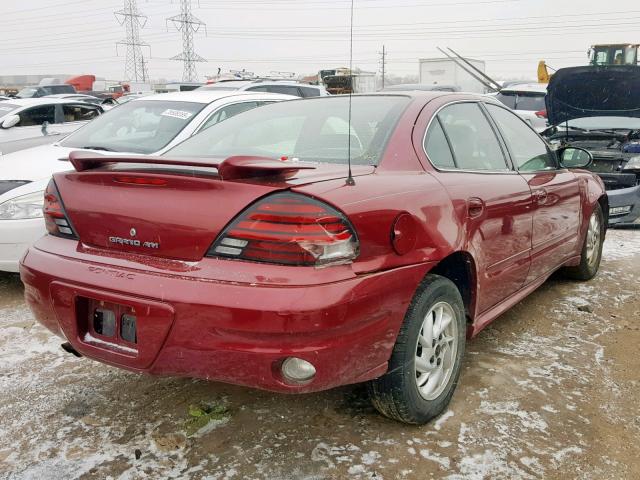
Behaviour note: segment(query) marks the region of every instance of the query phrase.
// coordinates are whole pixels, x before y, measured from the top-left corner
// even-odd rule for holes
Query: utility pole
[[[383,51],[378,53],[382,56],[380,61],[381,65],[382,83],[382,89],[386,88],[385,87],[385,83],[386,63],[386,57],[387,53],[385,45],[383,45],[382,50]]]
[[[124,9],[114,12],[114,14],[119,24],[125,27],[126,39],[116,43],[116,50],[118,45],[126,45],[125,80],[144,81],[148,79],[147,65],[143,57],[142,47],[150,47],[140,39],[139,32],[146,25],[147,17],[141,14],[137,8],[136,0],[124,0]]]
[[[166,20],[168,22],[172,22],[176,29],[181,32],[183,47],[182,53],[171,58],[171,60],[182,61],[184,65],[183,78],[183,82],[197,82],[196,62],[207,62],[204,58],[194,52],[194,34],[204,27],[206,35],[206,24],[200,20],[191,13],[191,0],[181,0],[181,13]]]

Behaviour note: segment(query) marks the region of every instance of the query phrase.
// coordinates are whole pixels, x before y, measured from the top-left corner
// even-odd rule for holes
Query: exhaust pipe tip
[[[68,342],[64,342],[66,343],[61,344],[61,348],[66,352],[71,354],[79,358],[83,356]]]

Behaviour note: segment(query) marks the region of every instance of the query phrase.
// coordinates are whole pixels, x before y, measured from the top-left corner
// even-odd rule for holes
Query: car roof
[[[80,99],[76,99],[60,98],[53,96],[44,96],[46,97],[30,98],[12,98],[7,101],[7,103],[21,107],[31,106],[35,105],[46,104],[52,104],[85,103]]]
[[[537,93],[547,93],[547,83],[524,83],[522,84],[514,84],[504,88],[500,91],[505,92],[523,92],[530,93],[528,92]]]
[[[44,97],[39,97],[42,98],[70,98],[74,97],[76,98],[80,97],[85,98],[98,98],[91,95],[84,94],[78,93],[72,93],[68,92],[70,93],[66,93],[56,94],[47,95]]]
[[[209,104],[221,99],[232,97],[245,97],[249,99],[255,97],[265,98],[284,99],[297,98],[289,95],[277,94],[262,92],[225,91],[208,90],[195,90],[186,92],[178,92],[149,95],[131,100],[136,102],[157,100],[191,102],[196,103]]]

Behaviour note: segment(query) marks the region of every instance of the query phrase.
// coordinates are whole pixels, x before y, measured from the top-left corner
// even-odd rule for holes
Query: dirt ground
[[[424,427],[410,427],[382,418],[371,408],[361,385],[306,396],[286,396],[197,380],[145,377],[72,356],[61,351],[59,341],[34,322],[22,299],[22,288],[17,276],[0,275],[0,478],[19,479],[187,478],[200,479],[500,479],[504,478],[589,479],[640,479],[640,273],[640,230],[610,230],[601,272],[592,282],[578,284],[556,277],[495,322],[469,344],[460,384],[448,411],[436,421]]]

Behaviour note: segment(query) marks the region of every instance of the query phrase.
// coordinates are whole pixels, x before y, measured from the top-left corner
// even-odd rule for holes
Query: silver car
[[[43,144],[52,143],[66,135],[73,132],[86,123],[104,112],[101,106],[84,102],[76,99],[71,99],[45,98],[14,99],[6,100],[0,103],[0,153],[5,154],[26,148]]]

